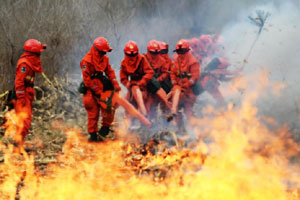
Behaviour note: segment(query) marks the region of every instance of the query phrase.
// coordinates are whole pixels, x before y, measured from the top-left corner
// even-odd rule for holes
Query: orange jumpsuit
[[[105,87],[99,77],[106,75],[111,82],[113,86],[116,91],[120,91],[120,87],[116,79],[116,75],[109,62],[109,58],[105,55],[100,55],[98,51],[92,46],[89,52],[85,56],[80,63],[83,77],[83,82],[86,88],[88,89],[86,93],[83,97],[83,103],[86,110],[88,114],[88,133],[98,132],[98,127],[99,113],[101,109],[102,121],[102,126],[109,126],[113,123],[115,113],[114,109],[105,109],[101,107],[97,99],[101,96],[105,88]],[[108,89],[111,90],[111,88]]]
[[[164,68],[160,77],[159,80],[161,84],[161,86],[165,91],[168,94],[171,90],[173,86],[172,85],[170,76],[172,67],[173,67],[173,62],[170,58],[168,54],[162,54],[160,55],[164,60],[162,68]],[[165,104],[161,104],[161,109],[163,113],[167,113],[169,109],[167,107]]]
[[[161,75],[158,79],[158,81],[162,82],[163,81],[170,81],[170,77],[171,69],[173,65],[173,61],[170,58],[168,54],[160,54],[161,58],[162,56],[163,61],[162,66]],[[168,93],[167,90],[166,92]]]
[[[200,82],[203,89],[209,93],[218,103],[218,104],[223,105],[225,102],[224,98],[219,89],[220,83],[218,82],[223,81],[228,81],[238,74],[238,72],[239,71],[235,72],[228,71],[227,67],[230,65],[228,61],[226,59],[222,58],[214,58],[207,66],[205,70],[206,71],[201,78]],[[227,77],[230,76],[232,77]]]
[[[138,85],[143,95],[143,97],[144,103],[149,95],[146,89],[147,84],[151,80],[154,75],[154,71],[153,70],[144,56],[140,54],[138,54],[138,55],[134,57],[130,57],[126,55],[125,56],[121,63],[120,78],[122,84],[127,88],[129,92],[127,96],[131,103],[132,102],[137,108],[137,104],[136,102],[133,98],[131,94],[131,87],[134,85]]]
[[[170,58],[168,54],[162,54],[160,56],[164,59],[163,66],[162,68],[164,68],[160,77],[159,80],[161,83],[162,88],[164,89],[167,94],[169,93],[172,88],[171,80],[170,76],[171,74],[171,70],[174,63],[173,62]]]
[[[41,64],[40,56],[28,52],[24,52],[18,61],[16,71],[15,84],[15,88],[17,99],[15,105],[15,110],[17,115],[22,115],[23,122],[23,126],[21,132],[22,139],[24,139],[28,132],[31,125],[32,117],[32,102],[34,99],[35,93],[34,88],[34,83],[35,73],[41,73],[43,72]]]
[[[177,85],[181,87],[181,94],[178,109],[183,108],[185,113],[188,118],[193,115],[192,114],[192,109],[196,100],[196,96],[192,91],[191,87],[200,77],[200,65],[197,59],[192,55],[190,51],[185,54],[181,55],[175,53],[174,60],[175,65],[173,67],[171,71],[171,79],[173,86]]]
[[[193,39],[189,40],[188,41],[191,47],[191,52],[193,56],[197,59],[198,59],[199,62],[202,62],[204,56],[202,52],[201,44],[200,40],[196,38],[191,38]]]
[[[165,61],[161,55],[159,54],[155,54],[155,55],[148,52],[144,55],[144,56],[152,67],[155,73],[154,77],[160,82],[164,81],[167,78],[168,74],[168,66],[165,66]],[[149,118],[152,119],[156,117],[158,106],[161,101],[161,100],[157,95],[150,92],[149,93],[149,97],[147,98],[146,105],[147,109],[149,112]]]

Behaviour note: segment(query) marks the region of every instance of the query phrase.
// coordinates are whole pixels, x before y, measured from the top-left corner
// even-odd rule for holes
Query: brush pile
[[[29,147],[29,151],[34,151],[36,154],[35,159],[37,164],[47,164],[50,162],[55,161],[56,154],[61,150],[66,138],[64,133],[60,130],[53,128],[53,122],[62,122],[62,120],[67,127],[86,127],[86,113],[82,104],[81,96],[77,91],[78,83],[74,81],[73,82],[59,81],[55,78],[51,85],[46,82],[46,81],[34,87],[36,94],[36,98],[33,102],[33,117],[30,131],[26,138],[27,146]],[[5,114],[9,108],[7,105],[7,96],[0,100],[0,125],[4,124],[5,120]],[[7,138],[3,137],[5,130],[4,128],[0,128],[0,136],[3,143],[12,142]],[[4,160],[1,157],[0,160]]]

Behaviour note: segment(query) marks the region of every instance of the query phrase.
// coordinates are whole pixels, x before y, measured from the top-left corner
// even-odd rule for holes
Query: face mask
[[[161,52],[155,51],[157,52],[150,51],[148,52],[152,55],[157,55]]]
[[[180,49],[176,50],[176,53],[179,54],[184,54],[188,52],[190,50],[188,49]]]
[[[129,53],[125,53],[126,56],[130,57],[134,57],[138,55],[138,53],[135,53],[135,55],[132,51],[129,55]]]
[[[40,56],[42,54],[38,52],[35,52],[24,50],[24,52],[30,53],[34,55]]]
[[[168,49],[164,49],[160,51],[160,54],[168,54]]]
[[[102,51],[98,51],[100,55],[106,55],[107,52]]]

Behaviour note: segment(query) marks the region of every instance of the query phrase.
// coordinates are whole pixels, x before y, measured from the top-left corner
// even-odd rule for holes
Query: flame
[[[6,120],[7,118],[7,122],[4,126],[6,129],[5,134],[5,138],[10,138],[14,140],[14,141],[18,143],[22,143],[22,130],[24,125],[23,122],[26,117],[27,117],[27,113],[22,112],[17,114],[16,114],[15,110],[11,110],[11,111],[6,113],[5,116]]]
[[[243,199],[276,199],[293,200],[300,199],[300,168],[294,160],[299,159],[299,145],[295,143],[286,127],[272,131],[263,123],[258,115],[258,110],[254,105],[259,95],[253,90],[244,97],[240,108],[229,105],[226,110],[217,111],[210,107],[206,109],[204,118],[191,120],[197,139],[190,143],[171,148],[163,143],[159,145],[152,143],[143,149],[138,143],[128,143],[125,139],[103,143],[89,143],[79,130],[64,128],[67,138],[61,154],[57,156],[56,161],[48,165],[45,171],[39,171],[34,165],[34,155],[29,155],[23,150],[16,154],[14,145],[0,144],[1,150],[4,154],[4,161],[0,166],[0,199],[37,199],[41,200],[56,199],[176,199],[222,199],[226,200]],[[8,132],[15,132],[17,128],[14,124],[15,117],[9,117],[6,124]],[[274,87],[265,78],[265,73],[256,80],[263,80],[258,83],[259,87]],[[124,130],[118,130],[118,134],[124,136]],[[262,88],[256,91],[262,92]],[[273,122],[271,118],[267,120]]]

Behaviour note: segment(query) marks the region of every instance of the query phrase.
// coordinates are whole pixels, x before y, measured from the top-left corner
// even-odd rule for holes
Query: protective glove
[[[131,83],[128,81],[125,85],[126,88],[129,89],[130,89]]]
[[[18,98],[17,101],[18,102],[24,107],[26,104],[26,99],[24,98]]]
[[[114,84],[114,90],[117,92],[121,91],[121,86],[120,88],[119,84]]]
[[[178,85],[177,81],[175,79],[171,81],[171,82],[173,86]]]
[[[121,86],[120,88],[118,81],[115,79],[113,79],[112,82],[113,86],[115,91],[118,92],[121,90]]]
[[[98,98],[100,98],[102,90],[101,89],[97,83],[94,83],[91,88],[92,92],[92,94]]]
[[[157,78],[157,81],[162,82],[163,80],[163,76],[161,76]]]
[[[146,85],[145,79],[144,81],[143,79],[139,81],[137,85],[141,87],[145,87]]]
[[[192,84],[192,82],[190,80],[186,79],[185,78],[182,84],[182,87],[186,89],[188,89]]]
[[[101,90],[99,89],[94,89],[93,91],[93,95],[98,98],[102,97],[101,96]]]

